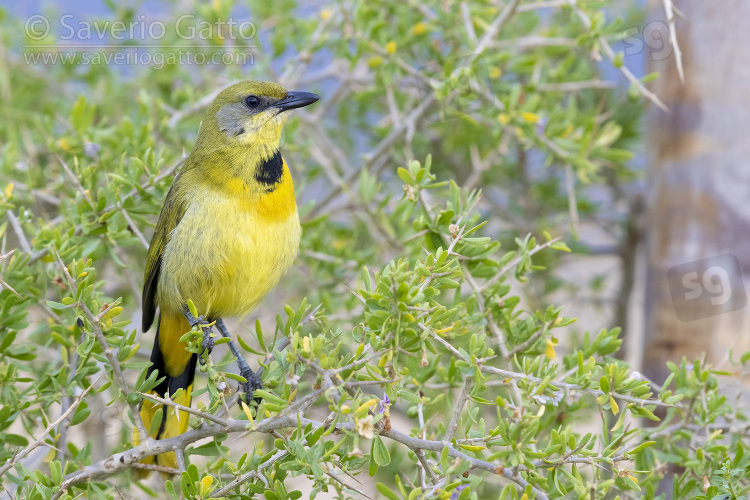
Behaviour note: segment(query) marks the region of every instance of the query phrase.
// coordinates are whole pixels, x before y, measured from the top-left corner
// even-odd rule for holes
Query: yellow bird
[[[159,308],[157,330],[148,375],[155,371],[162,380],[152,393],[162,396],[184,389],[175,401],[189,407],[197,358],[179,339],[203,318],[193,318],[186,305],[190,299],[208,323],[214,321],[221,334],[230,337],[222,319],[248,314],[276,284],[297,256],[301,230],[290,172],[279,150],[281,133],[290,111],[316,102],[320,97],[310,92],[288,91],[278,84],[245,80],[223,90],[211,104],[202,122],[197,141],[182,170],[175,178],[165,200],[148,253],[142,299],[144,333],[150,329]],[[152,434],[155,439],[174,437],[187,431],[188,415],[165,406],[160,427]],[[241,356],[234,342],[228,344],[237,360],[241,375],[248,380],[244,387],[247,399],[251,400],[253,390],[262,387],[260,380]],[[140,412],[147,432],[160,405],[144,400]],[[171,452],[146,460],[164,466],[177,467],[175,452]],[[212,343],[207,336],[203,345],[210,350]],[[138,446],[140,438],[135,430],[133,443]]]

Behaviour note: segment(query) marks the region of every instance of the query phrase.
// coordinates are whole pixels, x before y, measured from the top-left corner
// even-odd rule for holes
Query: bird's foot
[[[259,406],[261,402],[262,398],[258,397],[253,398],[254,390],[262,389],[263,385],[260,376],[255,372],[248,368],[247,370],[242,370],[241,375],[247,380],[242,386],[245,393],[245,402],[249,407],[253,401]]]
[[[187,306],[184,309],[184,315],[190,325],[191,329],[199,325],[203,333],[203,339],[201,343],[201,347],[202,349],[199,355],[199,360],[201,365],[205,365],[203,355],[206,351],[210,355],[214,346],[214,341],[212,335],[212,324],[207,326],[200,326],[207,323],[205,318],[203,315],[195,316],[194,317],[190,310]]]
[[[202,315],[195,317],[187,306],[185,306],[183,311],[184,315],[188,322],[191,328],[201,324],[205,323],[205,317]]]
[[[202,365],[206,364],[203,358],[203,355],[206,351],[209,355],[212,353],[214,346],[214,340],[211,332],[212,328],[210,326],[202,328],[204,337],[201,345],[202,349],[199,358]]]

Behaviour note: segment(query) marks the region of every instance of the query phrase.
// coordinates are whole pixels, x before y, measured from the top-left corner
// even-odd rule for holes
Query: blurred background
[[[622,358],[652,381],[666,378],[665,361],[705,357],[717,369],[729,369],[729,360],[750,348],[744,275],[749,270],[750,175],[745,106],[750,88],[743,27],[750,15],[748,2],[726,0],[720,9],[700,0],[611,2],[527,1],[231,1],[57,2],[0,0],[0,187],[4,190],[3,252],[18,247],[39,261],[43,245],[58,240],[74,255],[88,255],[96,262],[105,295],[124,298],[125,314],[137,329],[144,257],[160,205],[178,161],[192,147],[204,109],[220,89],[241,79],[269,80],[322,95],[319,105],[292,118],[285,132],[283,150],[294,175],[304,233],[298,264],[263,306],[240,324],[273,323],[280,303],[323,303],[337,321],[358,314],[359,304],[345,286],[357,282],[362,265],[397,258],[408,243],[401,225],[406,215],[387,212],[395,197],[407,195],[396,169],[431,154],[434,173],[467,189],[482,189],[479,209],[490,233],[508,249],[527,234],[561,236],[573,252],[538,255],[548,270],[517,291],[530,309],[562,304],[565,316],[579,318],[557,341],[564,346],[603,328],[622,327]],[[28,309],[29,338],[44,331],[52,313],[42,307]],[[43,291],[49,284],[42,277],[32,285]]]

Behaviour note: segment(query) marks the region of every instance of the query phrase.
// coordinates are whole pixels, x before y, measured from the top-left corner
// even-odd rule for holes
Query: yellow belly
[[[251,311],[277,283],[292,264],[297,254],[301,232],[290,178],[287,186],[283,184],[274,192],[252,200],[205,188],[196,193],[181,221],[173,231],[164,251],[156,301],[162,309],[181,310],[188,299],[193,301],[199,313],[211,319],[244,315]]]

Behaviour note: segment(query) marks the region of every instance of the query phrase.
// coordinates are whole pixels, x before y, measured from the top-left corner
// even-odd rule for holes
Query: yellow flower
[[[244,401],[241,402],[241,403],[243,411],[247,417],[249,422],[251,423],[255,422],[252,415],[250,409]]]
[[[376,398],[372,398],[361,405],[353,412],[357,415],[363,414],[362,415],[366,414],[368,410],[377,404],[379,400]]]
[[[397,49],[397,45],[395,41],[391,41],[386,44],[386,45],[385,49],[388,54],[391,55],[395,53]]]
[[[539,120],[539,115],[529,112],[522,112],[521,114],[523,119],[528,123],[537,123]]]
[[[10,182],[12,183],[9,183],[4,192],[6,199],[10,198],[12,194],[14,187],[14,183]]]
[[[325,9],[320,11],[319,15],[322,20],[327,20],[331,18],[333,14],[333,10],[331,9]]]
[[[67,151],[68,150],[70,149],[66,139],[62,138],[60,138],[56,143],[57,146],[62,149]]]
[[[502,72],[499,68],[495,67],[493,67],[490,71],[489,75],[491,79],[498,79],[502,76]]]
[[[210,494],[211,488],[213,481],[213,477],[207,474],[200,482],[200,486],[199,497],[206,498]]]
[[[616,402],[614,398],[611,395],[610,398],[610,405],[613,415],[618,415],[619,411],[619,407]]]
[[[371,68],[375,68],[381,65],[383,61],[381,57],[373,57],[368,60],[368,66]]]
[[[501,124],[503,125],[507,125],[510,121],[510,117],[509,115],[505,113],[502,113],[498,115],[498,119]]]
[[[427,30],[427,26],[424,22],[419,22],[413,26],[412,30],[415,35],[423,35]]]
[[[557,342],[547,337],[546,341],[546,345],[545,354],[548,358],[552,360],[556,358],[555,346],[557,345]]]
[[[302,340],[303,350],[307,352],[310,352],[310,338],[307,336],[305,336]]]
[[[373,439],[374,435],[374,431],[373,416],[368,414],[365,418],[361,419],[356,419],[356,424],[358,433],[363,437],[367,439]]]

